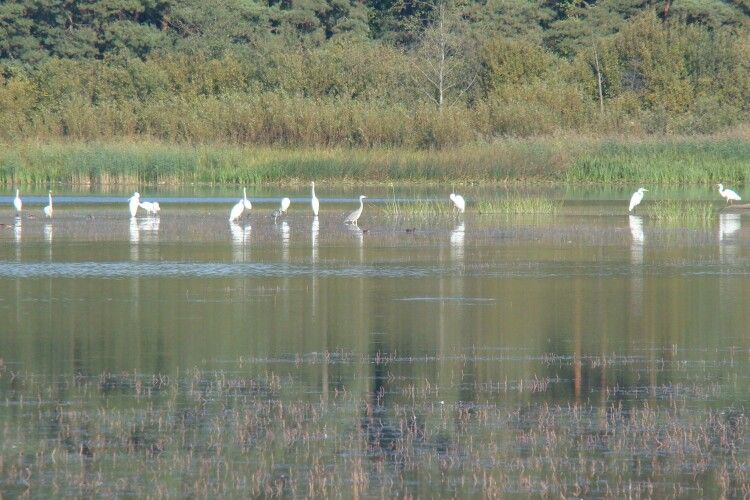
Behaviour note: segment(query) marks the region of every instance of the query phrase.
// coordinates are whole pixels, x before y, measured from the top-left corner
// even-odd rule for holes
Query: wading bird
[[[732,201],[741,201],[741,197],[737,193],[732,190],[724,188],[722,183],[717,184],[719,190],[719,194],[727,200],[727,204],[731,204]]]
[[[646,189],[641,187],[631,196],[629,206],[629,212],[634,210],[636,206],[640,204],[644,196],[644,192],[649,191]]]
[[[138,205],[142,208],[149,214],[156,214],[160,211],[160,207],[158,202],[142,202]]]
[[[246,188],[243,187],[243,197],[242,201],[245,209],[249,210],[252,209],[252,205],[250,201],[247,199],[246,192]]]
[[[43,209],[44,215],[48,218],[52,218],[53,214],[53,204],[51,195],[51,191],[48,191],[48,193],[49,205],[44,207]]]
[[[453,203],[455,207],[460,213],[464,213],[466,204],[463,196],[453,193],[451,193],[449,197]]]
[[[131,217],[135,217],[140,203],[140,195],[138,192],[134,192],[134,194],[128,199],[129,203],[129,209]]]
[[[251,210],[252,206],[251,202],[247,199],[246,192],[246,188],[243,188],[243,198],[234,205],[230,211],[229,222],[232,222],[238,219],[242,214],[245,209]]]
[[[316,218],[318,216],[319,208],[320,204],[318,199],[315,194],[315,183],[311,181],[311,205],[313,213],[313,214]]]
[[[281,200],[280,208],[277,209],[273,211],[272,215],[275,221],[279,216],[283,215],[287,215],[286,214],[291,202],[289,198],[287,197],[286,197]]]
[[[364,194],[359,196],[360,203],[360,207],[349,214],[345,219],[344,223],[357,225],[357,222],[362,213],[363,209],[363,199],[367,198]]]
[[[20,192],[18,188],[16,191],[16,196],[13,202],[14,207],[16,211],[16,217],[20,217],[20,213],[22,209],[22,202],[20,196]]]

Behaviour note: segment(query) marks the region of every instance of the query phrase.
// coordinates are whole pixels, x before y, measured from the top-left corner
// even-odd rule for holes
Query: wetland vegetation
[[[292,183],[310,180],[324,180],[341,182],[460,183],[503,183],[521,180],[579,184],[596,183],[615,185],[710,185],[719,182],[745,183],[750,177],[750,142],[745,135],[738,132],[734,135],[706,137],[643,138],[639,139],[576,137],[499,139],[491,143],[480,143],[445,149],[415,150],[411,149],[291,148],[230,145],[181,145],[156,142],[128,141],[110,143],[66,142],[20,142],[6,145],[0,151],[0,183],[8,187],[16,185],[43,186],[52,183],[108,185],[113,184],[235,184]]]
[[[26,188],[22,216],[0,224],[0,496],[327,497],[547,496],[552,497],[750,497],[750,394],[748,232],[744,214],[708,202],[707,188],[718,182],[741,186],[750,180],[750,17],[746,1],[665,2],[648,0],[469,2],[167,0],[95,1],[11,0],[0,4],[0,185]],[[159,195],[161,214],[128,220],[123,194],[137,185],[147,199]],[[240,223],[227,226],[226,216],[240,184],[250,187],[253,209]],[[366,182],[370,199],[357,227],[344,227],[341,221]],[[456,218],[446,197],[452,183],[469,201],[470,211]],[[635,216],[625,216],[627,196],[641,184],[651,189]],[[322,181],[320,217],[308,213],[308,180]],[[50,185],[55,185],[55,219],[45,221],[40,215]],[[293,204],[281,222],[270,218],[282,191]]]
[[[744,496],[750,491],[747,411],[750,359],[745,302],[748,236],[741,213],[724,211],[704,225],[680,217],[668,225],[649,215],[625,217],[628,189],[615,196],[617,203],[584,200],[591,194],[583,190],[554,214],[485,216],[470,211],[459,218],[431,216],[420,219],[417,231],[407,234],[401,219],[384,219],[377,206],[395,198],[406,206],[446,195],[438,188],[375,188],[357,229],[341,224],[352,203],[343,203],[351,186],[321,191],[321,214],[314,220],[300,204],[309,189],[298,185],[287,218],[275,224],[269,214],[278,206],[276,192],[252,191],[253,210],[241,225],[226,226],[226,204],[205,186],[200,198],[164,197],[160,216],[129,220],[121,195],[58,195],[54,220],[23,217],[0,231],[0,310],[6,322],[0,341],[0,487],[3,496],[410,496],[527,494],[545,496]]]
[[[148,182],[262,183],[298,179],[489,182],[525,179],[654,184],[675,183],[746,182],[750,168],[747,125],[750,121],[750,17],[740,1],[718,0],[688,3],[647,1],[555,2],[532,0],[521,2],[389,2],[247,3],[239,1],[99,1],[93,9],[83,2],[13,0],[0,5],[0,142],[0,183],[9,184]]]

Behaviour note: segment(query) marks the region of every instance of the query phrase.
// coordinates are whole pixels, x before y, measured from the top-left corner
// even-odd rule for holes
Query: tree
[[[459,14],[457,9],[441,0],[435,7],[426,25],[421,31],[418,44],[413,54],[414,80],[417,86],[437,107],[440,112],[451,102],[457,100],[473,86],[478,74],[473,63],[473,54],[469,47],[466,24]]]

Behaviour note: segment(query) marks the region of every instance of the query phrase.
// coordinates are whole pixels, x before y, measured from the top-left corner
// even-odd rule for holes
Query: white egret
[[[453,193],[451,193],[449,197],[453,203],[455,207],[460,213],[464,213],[466,205],[465,200],[463,196]]]
[[[344,223],[358,225],[357,222],[362,213],[363,209],[363,199],[368,198],[364,194],[359,196],[360,203],[360,207],[349,214],[345,219]]]
[[[243,197],[242,201],[245,209],[250,210],[252,209],[252,205],[250,201],[248,199],[246,195],[246,188],[243,187]]]
[[[140,195],[138,192],[134,192],[134,194],[128,199],[129,203],[129,209],[131,217],[135,217],[140,204]]]
[[[315,194],[315,183],[311,181],[311,205],[314,216],[316,217],[318,216],[320,203],[318,199]]]
[[[629,212],[634,210],[636,206],[640,204],[643,198],[645,192],[649,191],[642,187],[635,192],[633,194],[630,199],[629,206]]]
[[[44,207],[43,209],[44,215],[48,218],[52,218],[53,214],[53,204],[51,195],[51,191],[52,190],[48,191],[48,195],[49,205]]]
[[[280,204],[280,208],[277,209],[273,211],[272,215],[275,221],[279,216],[286,214],[291,202],[289,198],[287,197],[286,197],[282,199]]]
[[[19,189],[16,189],[16,196],[13,202],[16,212],[16,216],[20,218],[20,213],[22,209],[22,201],[20,197],[20,194]]]
[[[138,204],[142,208],[149,214],[156,214],[160,211],[160,207],[158,202],[142,202]]]
[[[245,209],[250,210],[252,206],[251,202],[247,199],[246,192],[246,188],[243,187],[243,198],[231,208],[229,219],[229,222],[233,222],[237,220],[242,214]]]
[[[241,200],[235,204],[230,211],[229,222],[233,222],[237,220],[242,214],[245,208],[244,200]]]
[[[731,204],[731,201],[741,201],[741,197],[737,193],[732,190],[724,188],[722,183],[717,184],[719,190],[719,194],[727,200],[727,204]]]

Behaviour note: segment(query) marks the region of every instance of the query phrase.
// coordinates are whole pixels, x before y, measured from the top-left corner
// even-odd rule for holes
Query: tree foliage
[[[73,136],[88,138],[139,135],[170,140],[203,141],[207,140],[320,145],[401,145],[433,147],[506,135],[534,135],[564,131],[662,133],[713,132],[750,120],[750,4],[745,0],[182,0],[5,0],[0,7],[0,138]],[[604,113],[600,112],[597,63],[601,74]]]

